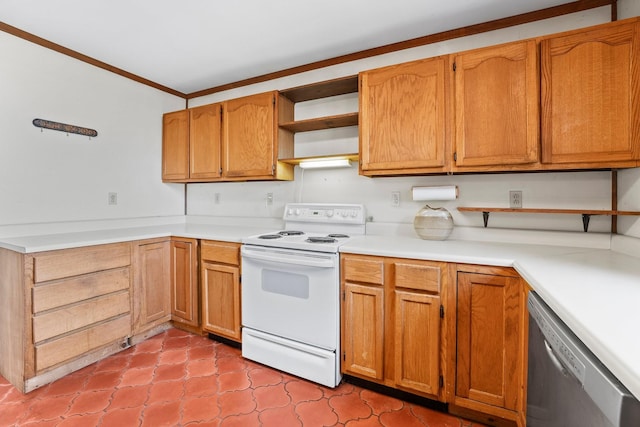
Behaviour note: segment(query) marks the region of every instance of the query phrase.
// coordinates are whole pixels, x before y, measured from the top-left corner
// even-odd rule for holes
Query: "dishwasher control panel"
[[[575,378],[583,385],[586,373],[586,369],[585,365],[576,354],[566,343],[570,342],[569,338],[562,333],[561,328],[552,318],[542,311],[538,309],[530,298],[528,304],[529,312],[538,325],[549,347],[548,350],[553,352],[553,356],[560,360],[561,365],[566,369],[570,371]]]

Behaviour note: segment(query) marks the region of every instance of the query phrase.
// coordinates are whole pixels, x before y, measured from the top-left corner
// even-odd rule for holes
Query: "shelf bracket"
[[[582,214],[583,228],[584,232],[588,232],[588,229],[591,215],[589,214]]]
[[[489,216],[490,212],[486,211],[483,211],[482,213],[483,217],[484,227],[486,228],[488,225]]]

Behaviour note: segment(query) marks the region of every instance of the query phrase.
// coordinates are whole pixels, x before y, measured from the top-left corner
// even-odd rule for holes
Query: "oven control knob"
[[[295,209],[295,212],[294,212],[296,216],[299,216],[301,214],[301,210],[299,209]]]
[[[346,218],[348,215],[348,211],[345,210],[341,212],[341,216],[344,218]]]
[[[293,209],[291,208],[290,207],[287,211],[287,216],[289,216],[293,215]]]
[[[329,218],[333,217],[334,213],[333,210],[327,210],[326,212],[326,216]]]
[[[352,210],[350,214],[350,216],[354,218],[357,217],[357,213],[358,214],[356,210]]]

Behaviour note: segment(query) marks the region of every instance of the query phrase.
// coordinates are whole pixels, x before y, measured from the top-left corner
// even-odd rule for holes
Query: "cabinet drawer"
[[[130,284],[130,267],[125,267],[76,277],[42,285],[33,288],[33,312],[37,313],[70,304],[129,288]]]
[[[35,255],[34,260],[34,283],[47,281],[121,267],[130,265],[131,260],[130,247],[130,243],[118,243],[120,244],[104,245],[55,251]]]
[[[421,290],[433,293],[439,293],[441,286],[441,280],[443,268],[442,265],[435,263],[410,263],[396,262],[394,265],[394,282],[397,287]]]
[[[131,329],[131,316],[128,314],[114,319],[57,339],[35,346],[35,358],[36,372],[39,373],[43,370],[58,364],[80,356],[87,352],[101,347],[125,338],[130,335]]]
[[[382,259],[370,259],[346,257],[343,262],[344,278],[347,281],[361,282],[382,285],[384,281],[384,265]]]
[[[202,241],[201,248],[201,259],[209,261],[227,264],[236,265],[236,266],[240,264],[240,253],[238,244],[220,242]]]
[[[33,338],[35,343],[91,325],[130,311],[130,302],[128,289],[120,292],[99,297],[77,304],[48,312],[34,317],[33,320]]]

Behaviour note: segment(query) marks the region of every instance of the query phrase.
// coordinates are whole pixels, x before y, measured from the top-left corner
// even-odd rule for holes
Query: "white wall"
[[[0,185],[0,225],[43,222],[174,215],[184,213],[184,185],[162,184],[161,179],[161,137],[162,113],[184,108],[184,100],[44,48],[0,31]],[[96,129],[99,136],[90,140],[86,137],[48,130],[41,131],[31,124],[34,117]],[[110,206],[107,202],[109,192],[118,192],[118,205]]]
[[[627,210],[640,211],[640,168],[624,170],[619,172],[618,189],[618,208],[621,210]],[[619,217],[618,228],[618,233],[640,238],[640,219],[630,217]],[[640,16],[640,1],[636,0],[618,0],[618,15],[620,19]]]
[[[485,206],[508,207],[508,190],[523,190],[524,208],[610,209],[611,199],[611,172],[577,172],[398,177],[386,178],[367,178],[358,175],[357,165],[349,169],[296,171],[295,182],[273,184],[263,183],[206,184],[188,185],[188,214],[223,216],[240,214],[244,216],[281,216],[284,203],[292,201],[319,202],[352,202],[365,204],[374,222],[410,223],[423,203],[410,200],[410,188],[416,185],[432,185],[455,184],[460,187],[460,199],[443,204],[452,212],[456,225],[482,227],[482,215],[478,213],[459,213],[456,206]],[[610,7],[597,9],[475,36],[467,37],[339,65],[207,96],[190,101],[190,107],[268,90],[287,88],[353,74],[366,69],[427,57],[608,22],[610,18]],[[296,150],[297,157],[340,152],[357,152],[357,128],[342,129],[296,134]],[[489,221],[489,227],[579,231],[583,230],[581,217],[576,215],[531,215],[499,214],[493,213]],[[357,111],[357,96],[347,95],[329,101],[321,100],[296,105],[296,119]],[[633,195],[628,199],[638,200],[640,189],[638,169],[620,172],[624,188],[635,184]],[[593,216],[589,231],[604,232],[610,231],[610,218]],[[391,191],[401,191],[401,203],[399,207],[391,207]],[[625,218],[625,229],[640,228],[640,223],[634,218]],[[265,202],[267,192],[274,192],[274,204],[268,207]],[[219,193],[219,204],[215,203],[215,193]],[[620,201],[626,203],[627,196]]]

